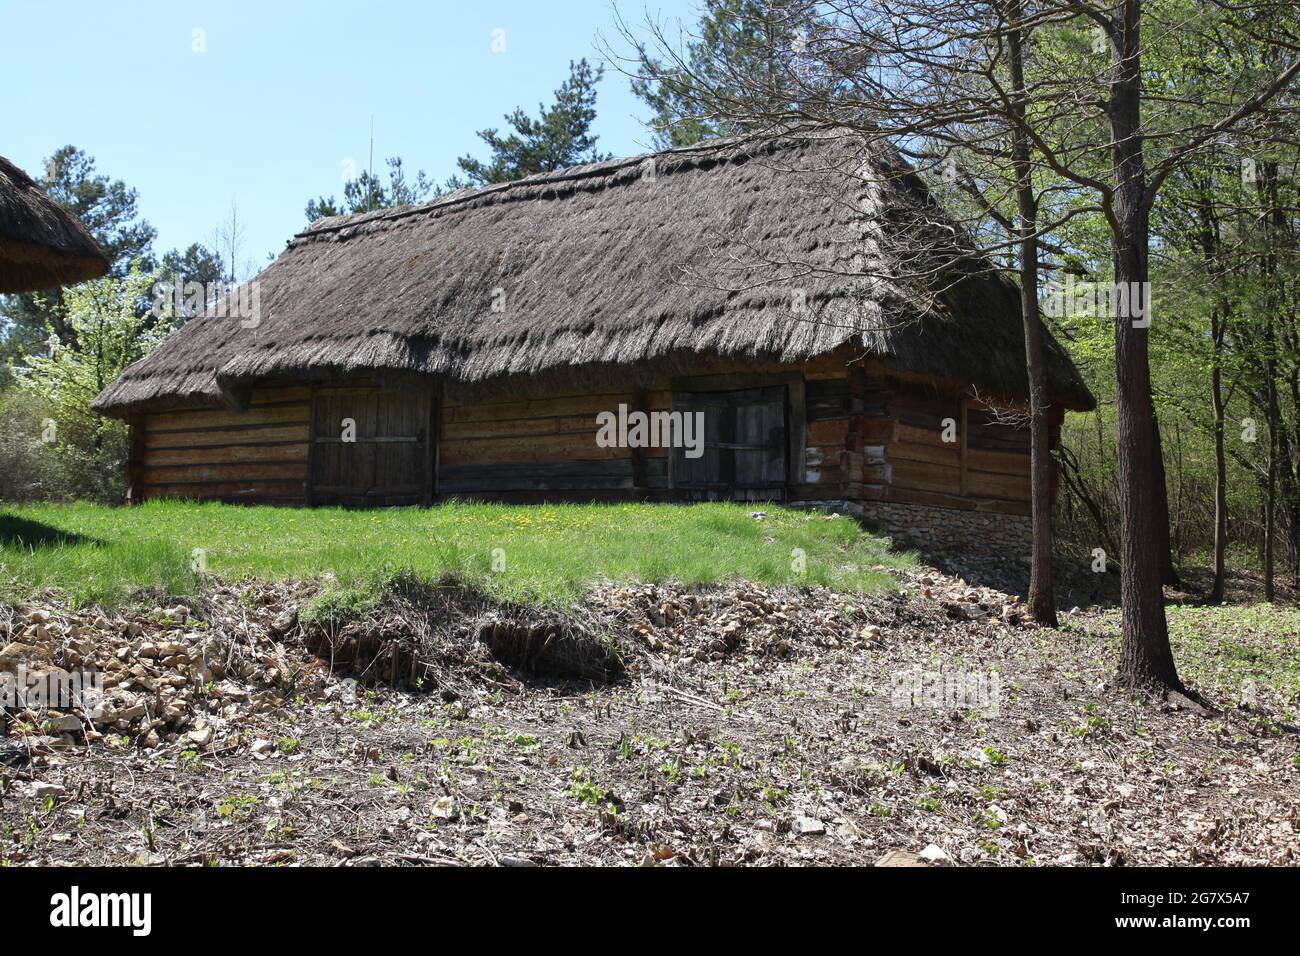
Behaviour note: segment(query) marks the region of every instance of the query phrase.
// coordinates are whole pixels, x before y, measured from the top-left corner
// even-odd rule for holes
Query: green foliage
[[[9,497],[46,497],[73,494],[106,499],[119,497],[126,436],[124,423],[92,413],[88,404],[130,364],[151,350],[171,328],[173,320],[140,313],[156,276],[142,271],[137,261],[122,279],[111,275],[64,290],[63,314],[70,341],[63,345],[51,326],[45,354],[32,354],[10,369],[15,384],[4,400],[5,407],[15,412],[4,440],[15,445],[31,471],[22,476],[7,474],[0,478],[0,489]]]
[[[608,158],[596,150],[597,137],[590,130],[595,120],[596,86],[603,74],[603,67],[592,68],[585,59],[570,64],[570,77],[556,90],[554,103],[550,106],[539,105],[539,117],[535,120],[519,108],[504,118],[514,132],[502,136],[495,127],[477,133],[492,152],[487,163],[466,155],[458,160],[458,166],[472,185],[480,186],[509,181],[578,164],[595,162]],[[454,178],[448,185],[462,185]]]
[[[729,96],[743,97],[756,89],[772,90],[770,107],[789,103],[793,99],[785,57],[800,39],[794,7],[784,0],[706,0],[699,22],[683,50],[667,62],[651,54],[643,41],[634,43],[638,71],[632,82],[633,92],[650,107],[653,116],[648,123],[659,148],[686,146],[703,140],[743,133],[743,129],[711,107],[715,100]]]
[[[606,803],[609,795],[606,789],[596,784],[591,778],[590,770],[586,767],[576,766],[570,770],[571,785],[568,794],[582,804],[599,805]]]
[[[138,214],[138,193],[124,183],[97,172],[94,158],[70,145],[61,148],[48,158],[42,176],[30,171],[51,198],[77,217],[86,226],[110,260],[112,274],[120,278],[125,276],[131,262],[139,260],[146,270],[152,267],[151,246],[157,231]],[[0,296],[0,358],[8,365],[40,346],[51,330],[66,343],[72,334],[66,322],[62,290],[55,289],[45,293]],[[8,375],[0,372],[0,385],[9,383]]]
[[[195,282],[205,285],[221,283],[227,278],[221,257],[213,250],[200,243],[193,243],[185,251],[171,250],[163,256],[158,272],[162,281],[175,282],[178,278],[182,283]]]
[[[65,290],[66,322],[74,334],[74,342],[67,346],[51,338],[47,356],[31,355],[22,366],[14,370],[21,387],[44,397],[66,422],[80,417],[100,419],[88,410],[89,402],[119,375],[125,367],[149,352],[172,329],[172,319],[139,314],[140,302],[147,299],[157,275],[144,272],[136,261],[123,279],[109,276]]]
[[[1229,560],[1258,567],[1263,542],[1271,437],[1275,433],[1278,526],[1290,530],[1292,561],[1300,542],[1300,507],[1287,507],[1288,498],[1300,500],[1296,472],[1300,441],[1300,394],[1290,387],[1299,370],[1300,250],[1295,169],[1300,157],[1280,109],[1297,107],[1294,93],[1279,100],[1277,116],[1259,116],[1230,135],[1217,137],[1184,159],[1164,183],[1151,214],[1153,319],[1149,334],[1152,394],[1159,422],[1170,506],[1171,542],[1176,560],[1209,561],[1214,539],[1216,470],[1213,377],[1218,372],[1223,405]],[[1162,160],[1188,126],[1210,120],[1277,72],[1258,40],[1242,32],[1230,11],[1174,0],[1147,12],[1166,20],[1186,14],[1191,29],[1170,31],[1143,51],[1144,83],[1177,109],[1159,106],[1144,112],[1149,165]],[[1067,417],[1062,438],[1067,469],[1056,517],[1064,551],[1084,559],[1093,547],[1112,548],[1119,540],[1113,318],[1075,315],[1059,321],[1056,328],[1101,404],[1094,414]],[[1108,230],[1101,212],[1078,215],[1054,237],[1066,251],[1065,264],[1088,280],[1111,282]],[[1098,55],[1090,49],[1091,26],[1068,22],[1040,30],[1036,67],[1041,77],[1082,75]],[[1109,179],[1108,156],[1091,147],[1106,140],[1094,119],[1070,117],[1075,126],[1070,144],[1090,175]],[[1277,413],[1270,416],[1269,381],[1277,393]]]
[[[151,264],[150,249],[157,232],[147,221],[139,218],[137,190],[97,172],[94,158],[82,150],[70,145],[57,150],[48,160],[40,183],[50,197],[78,218],[92,234],[109,258],[114,276],[124,277],[132,263],[138,260],[148,268]]]

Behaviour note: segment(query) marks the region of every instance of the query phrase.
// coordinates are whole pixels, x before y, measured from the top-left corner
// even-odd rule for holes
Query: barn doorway
[[[429,504],[434,492],[436,398],[428,391],[348,387],[315,388],[312,411],[312,438],[308,502],[314,505],[379,506]]]
[[[690,500],[735,500],[752,501],[785,499],[789,469],[788,454],[788,388],[784,385],[721,391],[677,391],[673,397],[673,411],[685,413],[703,412],[704,419],[704,455],[695,458],[687,457],[687,448],[672,449],[672,484]]]

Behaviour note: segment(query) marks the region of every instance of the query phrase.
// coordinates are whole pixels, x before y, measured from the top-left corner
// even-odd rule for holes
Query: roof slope
[[[261,307],[256,328],[236,317],[192,319],[102,393],[94,407],[115,413],[163,402],[212,402],[224,392],[270,377],[382,372],[432,374],[457,384],[561,371],[623,374],[702,354],[798,362],[852,343],[910,371],[975,380],[985,390],[1003,396],[1027,395],[1018,293],[1014,285],[972,258],[974,275],[931,295],[936,282],[898,278],[916,270],[915,247],[955,230],[934,226],[937,213],[919,180],[904,168],[877,161],[876,174],[864,176],[850,144],[824,136],[801,135],[762,141],[731,140],[574,168],[483,189],[459,191],[426,204],[317,221],[255,279]],[[1049,343],[1049,380],[1054,397],[1074,407],[1091,407],[1093,400],[1063,349]]]
[[[0,156],[0,293],[46,290],[100,276],[107,272],[110,264],[82,223],[55,202],[24,172],[5,158]]]

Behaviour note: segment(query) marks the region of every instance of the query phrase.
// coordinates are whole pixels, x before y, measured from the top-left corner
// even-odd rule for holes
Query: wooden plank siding
[[[443,498],[460,496],[509,501],[606,499],[631,500],[647,492],[665,492],[668,487],[668,449],[601,447],[597,444],[597,415],[602,412],[617,413],[620,405],[647,412],[668,411],[672,400],[668,389],[632,390],[626,392],[576,393],[524,399],[512,398],[473,403],[445,400],[440,421],[438,496]]]
[[[1012,514],[1028,514],[1030,497],[1029,442],[1027,423],[1012,416],[995,412],[961,392],[912,381],[888,380],[886,413],[866,426],[882,443],[888,478],[881,485],[863,488],[863,499]]]
[[[848,361],[841,357],[794,368],[766,363],[721,363],[714,374],[659,379],[645,386],[477,398],[443,396],[437,386],[376,388],[374,382],[281,384],[255,389],[245,410],[217,408],[167,410],[132,416],[128,477],[130,501],[169,496],[292,504],[427,504],[456,497],[522,502],[549,500],[690,500],[691,475],[700,469],[664,448],[600,447],[596,415],[616,411],[668,412],[677,407],[744,405],[737,423],[758,414],[746,404],[749,393],[763,397],[762,434],[712,438],[741,448],[760,443],[769,460],[762,477],[783,475],[785,500],[873,500],[1013,514],[1029,512],[1029,435],[1024,422],[993,411],[951,385],[894,376],[880,360]],[[358,421],[361,448],[344,445],[336,434],[344,417]],[[955,422],[953,441],[944,441],[945,419]],[[785,429],[772,418],[780,408],[784,402]]]
[[[130,501],[164,497],[250,501],[269,503],[305,503],[308,474],[308,450],[310,419],[310,388],[294,386],[253,390],[247,410],[185,409],[136,416],[131,420]]]

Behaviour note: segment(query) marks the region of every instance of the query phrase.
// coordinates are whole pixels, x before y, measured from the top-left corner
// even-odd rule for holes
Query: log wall
[[[489,497],[497,500],[630,499],[638,497],[637,490],[660,493],[668,489],[668,449],[602,448],[597,443],[596,414],[617,411],[620,404],[644,412],[667,411],[672,403],[668,390],[630,390],[625,392],[573,393],[541,398],[511,398],[471,403],[449,400],[443,402],[440,421],[441,435],[438,457],[438,490],[440,497]]]
[[[882,452],[881,483],[862,488],[861,499],[1026,516],[1030,509],[1030,447],[1027,421],[1016,411],[995,411],[964,394],[959,388],[887,375],[881,393],[883,404],[865,419],[864,428],[881,442],[876,450]]]
[[[375,503],[404,503],[463,497],[522,502],[545,500],[681,500],[685,495],[673,485],[671,457],[667,448],[602,448],[597,443],[596,415],[626,405],[630,411],[661,412],[672,410],[674,391],[740,388],[779,380],[789,388],[788,500],[884,502],[1019,515],[1029,512],[1029,432],[963,395],[958,388],[894,375],[879,362],[855,363],[832,357],[798,368],[735,364],[711,376],[661,380],[646,388],[462,399],[429,395],[429,430],[436,431],[422,473],[436,476],[426,491]],[[327,495],[312,495],[313,458],[328,440],[329,428],[312,440],[313,399],[338,390],[286,385],[253,390],[247,410],[181,409],[133,417],[129,483],[131,500],[183,497],[294,504],[335,501]],[[414,425],[397,431],[425,434]]]
[[[305,502],[308,474],[311,390],[305,387],[254,389],[247,410],[187,409],[141,415],[133,418],[128,497],[135,502],[161,496],[297,504]]]

